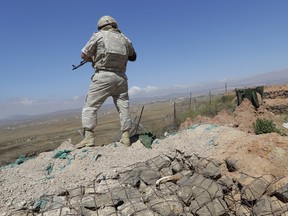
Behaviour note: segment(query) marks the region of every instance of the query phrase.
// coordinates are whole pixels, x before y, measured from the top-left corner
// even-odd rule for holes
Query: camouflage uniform
[[[84,128],[93,131],[97,123],[97,111],[109,96],[112,96],[116,108],[120,115],[121,131],[128,131],[131,127],[131,117],[129,113],[129,102],[127,78],[125,73],[129,56],[136,55],[131,41],[122,33],[117,28],[115,29],[108,25],[103,28],[99,31],[94,33],[81,52],[94,59],[92,65],[95,70],[95,74],[93,75],[92,80],[82,112],[82,124]]]

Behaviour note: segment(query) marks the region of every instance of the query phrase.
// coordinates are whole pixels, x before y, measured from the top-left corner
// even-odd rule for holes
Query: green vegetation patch
[[[278,132],[278,131],[275,125],[272,120],[262,119],[257,119],[255,123],[253,125],[255,133],[255,134],[259,135],[260,134],[265,134],[274,132]]]

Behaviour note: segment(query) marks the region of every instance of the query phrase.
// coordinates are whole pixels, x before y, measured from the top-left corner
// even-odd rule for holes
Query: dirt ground
[[[276,98],[274,99],[268,99],[263,101],[263,104],[260,97],[259,100],[262,104],[257,110],[248,99],[244,99],[242,103],[232,112],[225,110],[218,113],[218,115],[213,118],[209,118],[201,116],[197,116],[195,120],[188,119],[180,126],[181,130],[187,129],[192,125],[204,123],[227,126],[231,127],[224,138],[219,143],[227,139],[229,140],[231,136],[231,129],[236,129],[244,132],[243,136],[239,137],[239,139],[235,139],[219,151],[222,153],[214,156],[221,158],[233,157],[238,160],[243,164],[243,169],[245,166],[245,171],[257,174],[270,173],[277,176],[288,176],[288,138],[287,140],[288,129],[283,127],[283,119],[279,119],[276,115],[266,109],[266,106],[273,105],[288,105],[288,98]],[[287,135],[285,136],[281,136],[276,133],[272,133],[260,135],[254,135],[253,123],[255,123],[258,118],[263,119],[272,120],[275,125]],[[288,91],[288,85],[284,85],[282,86],[275,86],[265,87],[265,91],[270,91],[275,92],[281,90]]]
[[[47,114],[33,117],[32,116],[24,120],[13,121],[4,123],[0,122],[0,167],[14,162],[20,155],[31,156],[35,156],[42,152],[52,151],[58,147],[64,140],[71,139],[73,143],[77,143],[82,140],[82,136],[79,132],[81,129],[81,108],[73,110]],[[158,101],[156,103],[134,104],[130,105],[130,112],[132,116],[134,129],[141,112],[142,107],[145,106],[141,121],[143,127],[152,131],[159,130],[159,131],[172,121],[173,104],[168,100]],[[120,139],[121,135],[119,118],[119,114],[113,105],[109,105],[105,106],[102,106],[98,113],[98,120],[97,130],[95,130],[95,135],[97,139],[95,143],[98,146],[106,145]],[[144,132],[140,126],[138,132]]]
[[[112,176],[129,168],[138,162],[143,162],[161,154],[172,155],[177,150],[190,154],[196,154],[202,157],[217,158],[215,159],[223,160],[230,158],[237,160],[241,171],[252,176],[261,176],[266,174],[270,174],[280,177],[288,177],[288,136],[281,136],[277,133],[273,133],[261,135],[255,135],[252,127],[257,118],[274,119],[278,117],[266,110],[264,105],[256,110],[249,100],[244,100],[233,112],[223,111],[213,118],[198,116],[193,122],[189,119],[181,125],[181,129],[175,134],[167,134],[166,139],[155,140],[151,149],[146,148],[142,143],[138,141],[128,148],[117,142],[112,143],[108,146],[79,149],[74,149],[73,140],[64,141],[61,146],[54,151],[43,152],[39,156],[30,159],[19,165],[9,165],[0,169],[0,212],[2,215],[13,210],[18,209],[32,202],[44,194],[55,194],[61,190],[89,184],[99,175]],[[62,159],[55,157],[56,151],[66,151],[67,155]],[[281,128],[282,121],[277,119],[277,126]],[[281,129],[288,134],[288,129],[282,127]],[[284,102],[288,105],[288,97]],[[283,86],[282,88],[288,88],[288,86]]]

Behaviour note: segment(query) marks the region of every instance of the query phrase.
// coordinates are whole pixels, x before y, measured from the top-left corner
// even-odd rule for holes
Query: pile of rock
[[[277,179],[271,175],[259,176],[251,176],[241,173],[237,165],[237,161],[231,158],[221,161],[214,159],[203,158],[196,155],[187,155],[177,150],[174,154],[166,155],[161,155],[144,162],[135,164],[122,173],[109,176],[101,175],[97,176],[91,185],[78,187],[72,190],[68,190],[59,191],[58,195],[44,196],[35,202],[28,208],[17,211],[13,215],[43,215],[47,216],[64,215],[116,215],[141,215],[145,216],[154,215],[211,215],[215,216],[222,215],[279,215],[288,213],[288,187],[287,178]]]
[[[274,90],[276,91],[270,90],[264,92],[264,97],[267,99],[283,99],[288,98],[288,90],[281,89],[279,90]]]
[[[275,114],[283,114],[288,113],[288,102],[287,104],[288,98],[288,86],[284,86],[284,87],[279,89],[275,89],[271,88],[272,89],[267,89],[264,93],[264,97],[265,107],[268,111],[272,112]]]
[[[277,115],[278,113],[278,115],[281,114],[288,113],[288,104],[273,104],[275,105],[270,105],[266,106],[266,109],[271,112]]]

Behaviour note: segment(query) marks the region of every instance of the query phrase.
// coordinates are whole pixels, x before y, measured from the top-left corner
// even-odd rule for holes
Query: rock
[[[229,177],[225,176],[221,176],[221,178],[217,181],[221,186],[224,193],[229,193],[227,192],[232,191],[234,184],[234,182]]]
[[[157,197],[154,199],[149,201],[147,204],[151,210],[155,211],[156,212],[162,216],[177,215],[181,214],[183,211],[183,206],[182,204],[177,197],[178,196],[172,195],[164,197]]]
[[[165,167],[160,170],[161,176],[164,176],[162,177],[167,176],[173,175],[171,167]]]
[[[252,210],[252,212],[256,215],[280,215],[284,213],[288,213],[288,205],[283,204],[282,205],[280,201],[276,199],[272,200],[270,197],[264,196],[263,196],[255,205]]]
[[[95,209],[93,210],[85,208],[82,209],[81,215],[88,216],[107,216],[105,215],[113,216],[117,216],[117,213],[115,208],[113,207],[103,207],[105,208],[100,208],[95,210]]]
[[[141,180],[147,184],[148,185],[154,185],[159,178],[161,177],[160,173],[149,169],[146,169],[141,171],[140,176]]]
[[[183,176],[183,177],[179,179],[176,183],[181,186],[184,186],[187,182],[188,180],[189,182],[189,176]]]
[[[188,206],[190,205],[191,200],[193,193],[192,187],[190,186],[182,186],[177,192],[177,194],[182,201]]]
[[[126,186],[128,184],[134,187],[139,187],[140,185],[140,179],[141,181],[140,175],[140,171],[138,170],[133,170],[131,171],[123,177],[120,181],[121,184],[125,184]]]
[[[182,171],[183,167],[183,163],[180,161],[174,160],[176,161],[173,161],[171,165],[172,171],[173,173],[177,173]]]
[[[65,208],[60,208],[52,210],[39,214],[39,216],[41,215],[42,216],[49,216],[64,215],[69,215],[70,213],[74,214],[73,213],[75,214],[76,212],[71,211],[68,207],[63,207]]]
[[[41,207],[39,202],[39,208],[33,210],[40,212],[38,216],[43,215],[49,216],[71,214],[81,214],[86,216],[103,215],[109,215],[162,216],[169,215],[190,216],[195,215],[204,216],[208,215],[219,216],[234,214],[241,216],[250,215],[285,215],[288,210],[287,197],[287,177],[276,181],[272,175],[256,176],[258,177],[249,176],[238,171],[228,172],[225,168],[222,172],[220,168],[225,167],[223,162],[212,159],[208,159],[190,155],[188,156],[178,152],[174,158],[156,157],[144,163],[138,163],[118,175],[104,175],[86,186],[80,186],[73,189],[58,190],[57,195],[46,196],[42,196],[41,199],[45,200],[45,207]],[[157,186],[156,182],[164,173],[172,174],[177,170],[182,171],[170,176],[168,181],[164,181]],[[16,213],[17,216],[27,215],[24,208],[20,211]]]
[[[81,187],[83,186],[79,187],[74,189],[72,189],[68,191],[69,197],[73,198],[74,197],[80,196],[85,194],[85,187]]]
[[[227,204],[223,200],[219,198],[216,198],[207,203],[203,203],[203,205],[199,205],[198,201],[199,199],[194,200],[191,202],[190,209],[191,212],[196,215],[203,216],[211,215],[212,216],[220,216],[225,214],[228,210]]]
[[[96,211],[97,212],[96,214],[94,213],[93,215],[97,215],[98,212],[98,214],[99,216],[103,215],[103,216],[107,215],[112,216],[117,216],[117,215],[116,211],[114,207],[103,207],[105,208],[101,208]]]
[[[175,193],[179,190],[179,186],[173,182],[167,182],[167,183],[160,185],[160,189],[164,194],[168,195],[177,194]]]
[[[59,208],[63,206],[64,206],[64,201],[66,200],[62,197],[58,196],[53,196],[53,201],[52,208],[55,209]]]
[[[270,184],[272,183],[272,177],[268,175],[267,175],[260,178],[255,179],[251,184],[247,185],[246,185],[241,189],[242,199],[243,201],[252,202],[259,199],[265,192]]]
[[[202,174],[206,177],[216,180],[220,178],[221,176],[221,171],[219,167],[214,164],[215,163],[209,162],[211,163],[208,163],[206,167],[202,172]]]
[[[147,165],[152,169],[156,171],[158,171],[162,169],[163,168],[171,167],[170,166],[171,162],[169,158],[166,156],[160,155],[158,156],[154,158],[153,158],[147,162]]]
[[[134,215],[136,211],[137,212],[141,212],[146,211],[146,214],[149,209],[143,202],[137,199],[135,200],[130,200],[122,205],[121,205],[116,209],[121,212],[122,215]]]
[[[229,158],[225,160],[226,166],[229,172],[234,172],[239,170],[239,165],[237,163],[238,161],[234,159]]]
[[[278,199],[285,203],[288,203],[288,183],[286,184],[282,187],[277,190],[274,194]]]
[[[250,208],[244,205],[236,204],[236,211],[235,211],[237,216],[244,216],[251,215],[251,211]]]
[[[158,193],[163,196],[164,194],[160,191],[156,190],[156,186],[155,188],[153,187],[145,187],[145,188],[141,190],[142,198],[145,204],[146,203],[148,202],[156,196],[158,195]]]

